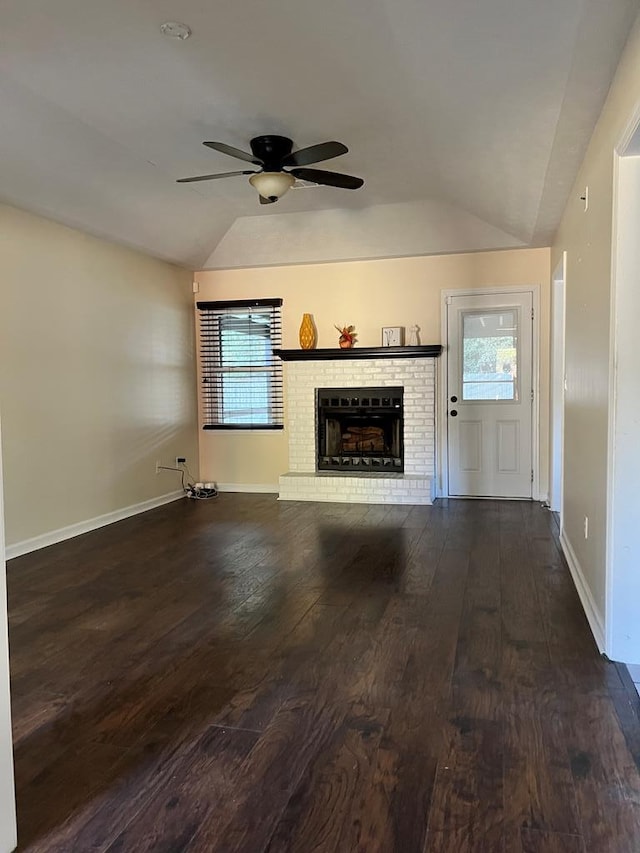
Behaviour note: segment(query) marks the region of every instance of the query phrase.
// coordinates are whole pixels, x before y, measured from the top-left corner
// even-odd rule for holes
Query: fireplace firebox
[[[404,472],[403,435],[403,387],[370,387],[366,388],[317,388],[316,396],[317,471],[348,471],[361,473],[372,472]]]

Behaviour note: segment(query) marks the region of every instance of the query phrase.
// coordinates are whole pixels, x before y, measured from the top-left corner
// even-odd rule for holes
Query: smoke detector
[[[191,29],[185,24],[179,22],[170,21],[160,24],[160,30],[163,35],[175,39],[182,40],[186,40],[192,33]]]

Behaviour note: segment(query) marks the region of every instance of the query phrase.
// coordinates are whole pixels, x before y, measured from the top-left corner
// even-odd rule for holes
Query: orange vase
[[[351,348],[353,344],[352,340],[340,338],[339,341],[339,347],[342,348]]]
[[[316,333],[311,314],[304,312],[299,332],[299,337],[300,347],[305,350],[314,349],[316,344]]]

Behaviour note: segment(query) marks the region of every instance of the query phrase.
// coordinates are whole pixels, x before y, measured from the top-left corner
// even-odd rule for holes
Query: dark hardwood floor
[[[519,502],[443,501],[432,507],[389,507],[277,502],[273,496],[223,495],[215,502],[179,502],[12,561],[8,567],[13,705],[20,850],[128,853],[194,851],[428,853],[637,853],[640,849],[640,731],[637,697],[625,670],[598,656],[558,544],[553,517],[539,505]]]

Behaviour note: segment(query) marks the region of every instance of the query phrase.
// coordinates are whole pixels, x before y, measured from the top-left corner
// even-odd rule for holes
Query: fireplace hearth
[[[367,387],[363,388],[316,388],[316,399],[317,471],[348,471],[361,474],[372,473],[402,473],[404,469],[403,436],[403,387]]]

